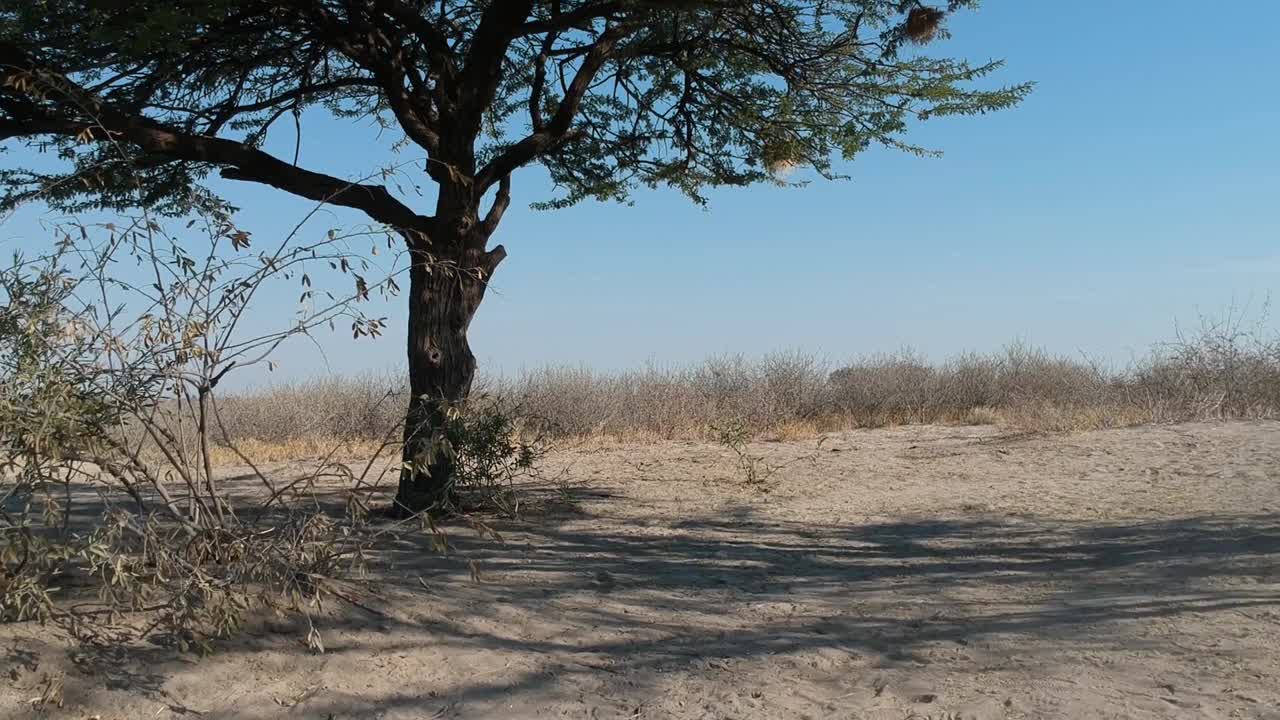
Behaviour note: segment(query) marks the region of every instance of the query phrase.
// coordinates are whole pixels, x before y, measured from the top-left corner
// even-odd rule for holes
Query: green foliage
[[[498,402],[486,402],[485,397],[471,402],[469,411],[461,413],[446,427],[449,443],[457,459],[457,481],[460,486],[484,487],[532,469],[545,451],[537,442],[523,437],[521,425],[516,415]]]
[[[31,263],[16,255],[0,275],[0,367],[0,438],[8,455],[20,452],[30,458],[37,451],[58,460],[98,451],[93,439],[101,434],[95,430],[119,421],[119,410],[111,404],[99,383],[109,374],[95,365],[102,351],[101,343],[89,332],[84,314],[70,311],[68,304],[78,284],[60,265],[61,254]],[[38,467],[27,465],[27,472],[38,472]]]
[[[835,178],[834,158],[850,159],[874,144],[928,154],[904,137],[911,122],[938,116],[978,114],[1011,107],[1029,92],[1029,84],[984,89],[979,83],[1002,66],[923,54],[923,43],[946,37],[945,16],[976,6],[975,0],[953,0],[937,10],[914,0],[692,0],[680,3],[580,0],[451,1],[426,5],[408,0],[351,3],[311,0],[287,6],[256,0],[120,3],[101,0],[0,0],[0,139],[13,138],[62,159],[62,169],[6,169],[0,176],[10,204],[37,197],[64,208],[145,206],[177,212],[210,199],[198,186],[215,166],[236,179],[262,182],[313,198],[294,183],[315,179],[247,161],[242,154],[214,152],[200,138],[227,138],[257,149],[272,126],[317,108],[353,121],[367,118],[400,131],[431,158],[424,168],[437,182],[479,185],[482,192],[518,166],[541,162],[563,193],[539,207],[562,207],[586,198],[623,200],[636,185],[674,187],[700,203],[707,187],[779,180],[779,170],[806,169]],[[156,142],[152,129],[178,134],[177,141]]]
[[[438,453],[452,460],[453,474],[447,484],[444,502],[454,504],[463,510],[471,508],[494,510],[513,517],[519,511],[519,499],[513,489],[514,481],[523,476],[536,475],[540,460],[548,453],[548,446],[538,428],[536,419],[524,416],[499,398],[481,396],[459,404],[447,404],[443,411],[447,421],[434,431],[430,455],[422,459],[422,470],[428,472]]]
[[[768,482],[780,468],[769,463],[764,457],[755,455],[750,452],[749,444],[753,438],[753,434],[747,423],[738,418],[720,423],[713,423],[710,427],[711,432],[717,443],[729,449],[734,455],[743,482],[747,485],[768,492]]]

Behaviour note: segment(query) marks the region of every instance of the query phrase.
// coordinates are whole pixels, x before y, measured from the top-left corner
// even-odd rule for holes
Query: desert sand
[[[1259,421],[1134,428],[1059,435],[1010,435],[994,427],[912,427],[846,432],[808,441],[753,444],[749,452],[780,468],[762,489],[746,485],[731,451],[709,443],[587,446],[559,450],[547,460],[546,481],[521,489],[528,507],[521,521],[494,521],[503,543],[452,527],[453,552],[441,557],[423,540],[398,543],[374,569],[380,576],[349,603],[329,604],[316,620],[326,651],[308,651],[298,623],[264,619],[202,659],[151,643],[106,651],[78,647],[33,624],[0,627],[0,717],[26,717],[43,677],[60,679],[64,703],[42,715],[71,718],[652,718],[875,718],[1280,718],[1280,423]],[[300,468],[282,464],[268,469],[282,477]]]

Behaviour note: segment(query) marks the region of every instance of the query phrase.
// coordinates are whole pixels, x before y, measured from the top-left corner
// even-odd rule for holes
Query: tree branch
[[[634,29],[623,24],[608,29],[598,38],[582,61],[576,74],[568,86],[555,114],[545,128],[534,132],[510,146],[487,164],[477,173],[475,186],[477,194],[482,194],[495,182],[567,139],[572,122],[584,97],[590,88],[595,76],[611,55],[617,43]]]
[[[349,35],[362,28],[367,36],[373,37],[375,29],[350,25],[341,21],[322,7],[316,7],[314,16],[325,39],[354,62],[372,72],[384,93],[394,115],[407,136],[430,154],[438,154],[440,147],[439,131],[426,120],[431,117],[430,107],[420,108],[404,85],[408,70],[390,48],[367,47],[353,42]]]
[[[486,239],[496,230],[502,218],[510,203],[510,190],[511,182],[510,175],[505,175],[499,182],[498,190],[490,210],[482,222],[480,228]]]
[[[498,244],[484,255],[485,260],[483,270],[485,274],[485,280],[492,276],[498,265],[507,257],[507,252],[502,244]]]
[[[426,48],[432,73],[437,77],[437,88],[441,90],[438,103],[453,92],[457,81],[457,70],[456,59],[448,44],[447,38],[429,21],[418,11],[406,5],[400,0],[376,0],[376,5],[380,11],[404,25]]]
[[[377,83],[368,78],[360,77],[349,77],[312,85],[301,86],[268,99],[257,102],[225,108],[226,112],[236,114],[254,112],[269,109],[279,104],[300,99],[308,95],[326,92],[347,87],[378,87]],[[224,108],[210,108],[210,111],[222,111]]]
[[[531,126],[535,132],[545,130],[545,125],[541,106],[546,80],[546,62],[560,32],[556,31],[547,33],[541,46],[539,54],[535,59],[535,72],[530,91],[528,104]]]
[[[202,162],[222,166],[221,177],[266,184],[307,199],[361,210],[373,220],[395,227],[429,233],[435,223],[432,217],[419,215],[391,195],[383,186],[352,183],[334,177],[298,168],[254,147],[234,140],[185,132],[140,115],[126,113],[58,73],[40,67],[11,45],[0,41],[0,97],[18,98],[21,103],[5,103],[6,112],[12,114],[19,104],[27,109],[23,115],[0,119],[0,138],[55,135],[105,142],[126,142],[148,153],[172,159]],[[57,114],[30,102],[31,96],[53,101]]]
[[[483,13],[474,33],[461,75],[460,87],[465,94],[459,108],[458,126],[468,135],[473,135],[479,128],[485,109],[491,105],[500,83],[507,50],[533,6],[533,0],[503,0],[490,4]]]
[[[607,0],[609,1],[587,4],[565,13],[557,13],[547,20],[527,22],[518,29],[517,36],[522,37],[544,33],[553,33],[579,27],[597,19],[610,17],[622,10],[623,3],[618,0]]]

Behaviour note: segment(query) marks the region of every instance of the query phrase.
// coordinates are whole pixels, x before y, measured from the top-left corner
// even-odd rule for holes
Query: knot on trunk
[[[465,246],[465,241],[476,226],[478,221],[472,214],[461,214],[451,218],[452,232],[459,238],[463,239]]]

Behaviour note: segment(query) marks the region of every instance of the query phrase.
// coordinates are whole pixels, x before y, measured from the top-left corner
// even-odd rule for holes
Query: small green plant
[[[514,487],[517,477],[536,475],[539,462],[550,449],[536,419],[524,416],[499,398],[482,395],[463,403],[447,405],[442,412],[446,420],[434,435],[430,455],[420,460],[423,468],[429,468],[439,452],[451,461],[453,472],[445,496],[437,500],[430,510],[438,512],[489,510],[513,517],[519,513],[520,501]]]
[[[727,448],[733,453],[744,484],[766,492],[770,490],[768,482],[780,468],[768,462],[765,458],[752,454],[749,450],[749,445],[752,435],[746,422],[739,419],[711,425],[711,430],[717,443]]]
[[[777,473],[798,462],[816,463],[821,454],[821,449],[826,440],[825,436],[818,439],[813,451],[780,464],[771,463],[764,457],[750,452],[750,442],[753,438],[749,425],[743,420],[737,419],[728,422],[710,425],[710,429],[716,442],[732,451],[744,485],[754,488],[767,493],[773,488],[770,482]]]

